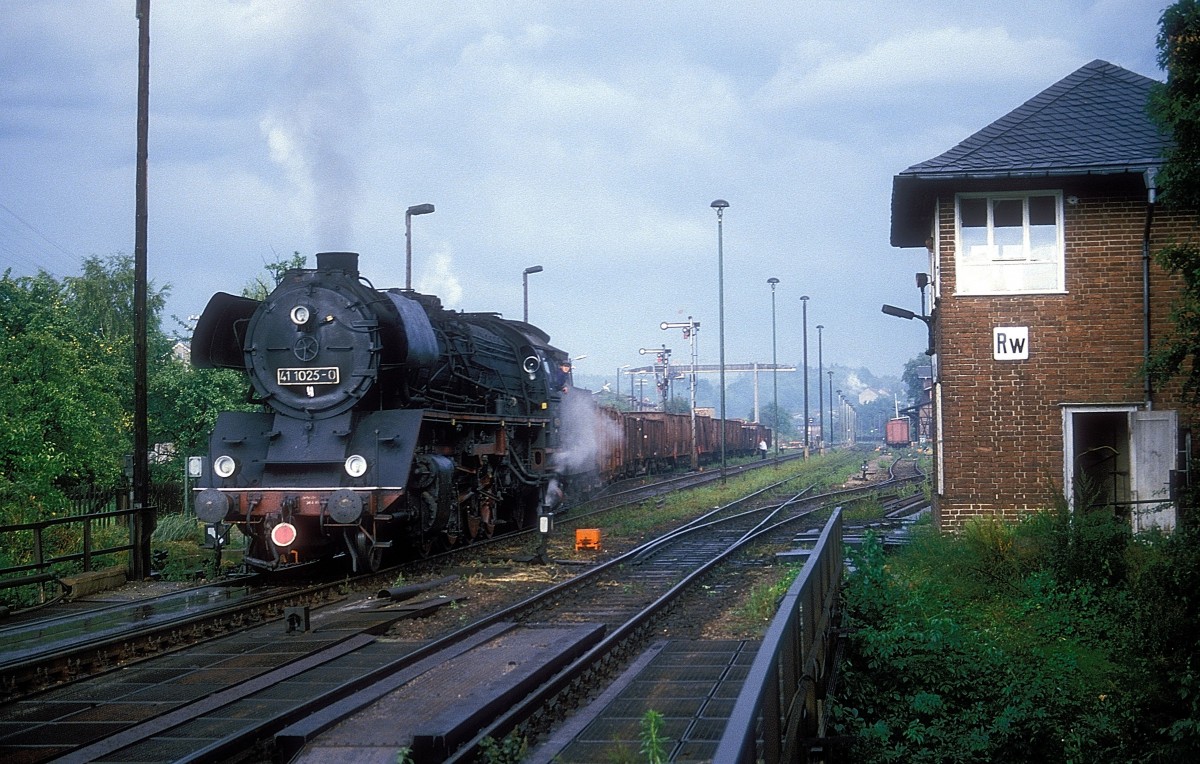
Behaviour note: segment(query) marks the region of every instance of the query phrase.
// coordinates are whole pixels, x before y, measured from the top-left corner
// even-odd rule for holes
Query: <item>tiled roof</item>
[[[1149,118],[1145,108],[1154,80],[1101,60],[1095,60],[1038,94],[1024,104],[937,157],[909,167],[894,178],[892,236],[894,246],[914,246],[896,240],[924,239],[929,227],[922,234],[907,217],[916,211],[913,202],[928,195],[927,182],[932,181],[1138,173],[1159,164],[1170,141]]]
[[[1027,174],[1142,171],[1158,162],[1169,141],[1147,116],[1146,103],[1154,80],[1097,59],[1032,98],[1023,105],[937,157],[908,168],[899,175],[943,178],[949,175],[964,177]]]

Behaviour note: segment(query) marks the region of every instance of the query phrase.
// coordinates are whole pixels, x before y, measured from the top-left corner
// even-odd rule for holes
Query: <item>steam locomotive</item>
[[[568,469],[555,463],[568,438],[561,415],[570,399],[588,395],[572,389],[570,360],[541,329],[491,313],[464,313],[445,310],[437,297],[399,289],[378,290],[359,274],[357,253],[318,253],[316,269],[291,269],[263,301],[218,292],[201,315],[193,335],[192,362],[196,367],[244,369],[260,411],[221,411],[211,436],[209,456],[195,487],[196,515],[207,524],[237,526],[250,539],[245,562],[259,569],[273,569],[345,552],[356,571],[377,570],[386,551],[403,545],[422,552],[535,523],[539,512],[558,504]]]

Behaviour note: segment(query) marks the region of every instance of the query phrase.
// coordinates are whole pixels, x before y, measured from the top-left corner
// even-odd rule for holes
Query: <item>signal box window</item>
[[[1058,191],[1015,195],[960,195],[957,199],[958,244],[956,258],[956,292],[962,295],[975,295],[1064,292],[1064,270],[1061,195]]]

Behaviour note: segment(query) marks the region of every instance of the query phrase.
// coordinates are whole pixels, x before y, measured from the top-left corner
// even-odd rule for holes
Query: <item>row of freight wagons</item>
[[[603,423],[599,453],[600,478],[603,482],[690,466],[692,453],[692,418],[690,414],[657,412],[623,412],[603,406],[599,411]],[[772,445],[771,429],[760,424],[734,419],[721,420],[698,414],[695,418],[697,459],[702,466],[721,460],[721,427],[723,422],[726,430],[726,457],[754,455],[760,444]]]

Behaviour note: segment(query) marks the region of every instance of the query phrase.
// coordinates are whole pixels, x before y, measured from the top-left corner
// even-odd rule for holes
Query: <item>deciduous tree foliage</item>
[[[8,270],[0,280],[0,378],[5,390],[0,402],[0,506],[5,521],[28,520],[61,503],[62,488],[71,483],[88,483],[104,486],[115,485],[120,476],[129,420],[120,400],[122,363],[118,345],[82,328],[71,306],[71,296],[65,286],[44,272],[34,277],[13,278]]]
[[[1162,203],[1171,208],[1194,211],[1200,210],[1200,4],[1195,0],[1180,0],[1163,11],[1157,43],[1159,64],[1167,71],[1167,83],[1156,86],[1151,98],[1150,113],[1171,136],[1174,142],[1157,177]],[[1200,248],[1192,241],[1175,242],[1155,253],[1156,261],[1168,271],[1182,276],[1184,289],[1172,311],[1173,333],[1156,343],[1146,371],[1154,381],[1162,383],[1178,375],[1183,376],[1185,391],[1200,401]]]
[[[32,277],[15,277],[7,270],[0,279],[0,382],[6,390],[0,401],[0,523],[39,519],[65,506],[65,492],[78,486],[111,491],[124,485],[124,457],[132,448],[133,375],[134,359],[133,258],[120,254],[106,258],[90,257],[83,261],[80,275],[58,279],[44,272]],[[169,288],[150,285],[147,291],[148,426],[151,444],[172,444],[163,450],[174,457],[153,460],[155,479],[179,480],[184,456],[205,452],[208,434],[219,411],[246,406],[245,383],[238,374],[227,370],[197,370],[173,350],[174,340],[161,329],[160,317]]]
[[[911,404],[919,404],[924,398],[924,382],[920,375],[922,369],[930,367],[930,360],[927,355],[921,354],[909,360],[905,365],[902,377],[908,399]]]
[[[1200,4],[1195,0],[1180,0],[1164,10],[1160,20],[1160,31],[1157,39],[1158,63],[1167,73],[1166,83],[1156,87],[1152,95],[1151,114],[1169,131],[1174,143],[1158,176],[1163,202],[1180,208],[1200,210]]]

